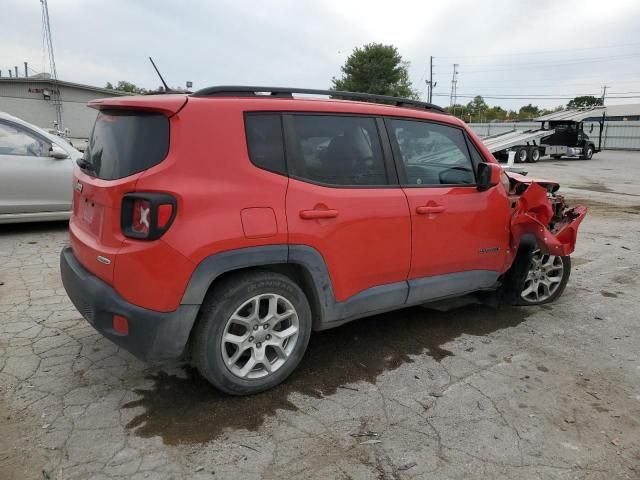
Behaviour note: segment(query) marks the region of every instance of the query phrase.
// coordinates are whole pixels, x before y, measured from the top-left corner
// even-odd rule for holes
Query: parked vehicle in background
[[[43,129],[0,111],[0,223],[8,223],[68,219],[71,213],[73,169],[76,161],[82,154],[62,138],[48,133]]]
[[[596,153],[601,151],[602,135],[606,111],[605,107],[588,108],[556,112],[540,117],[535,120],[541,122],[541,128],[523,131],[517,129],[482,138],[482,141],[498,160],[507,161],[509,152],[515,152],[515,161],[521,163],[525,162],[536,163],[542,156],[549,155],[557,159],[564,156],[589,160]],[[583,119],[601,115],[598,145],[584,130]],[[593,132],[593,123],[591,129],[589,133]]]
[[[87,152],[74,173],[74,210],[70,222],[70,245],[61,252],[61,274],[66,291],[77,309],[97,330],[123,348],[144,359],[176,358],[187,350],[202,375],[223,392],[240,395],[263,391],[280,383],[295,369],[305,352],[312,330],[328,329],[362,317],[431,301],[474,293],[487,302],[534,305],[551,302],[561,295],[567,282],[578,227],[586,213],[585,207],[567,208],[555,183],[505,173],[467,125],[433,105],[406,99],[345,92],[259,87],[211,87],[192,94],[110,98],[89,103],[99,112]],[[366,101],[294,98],[294,94],[319,94]]]

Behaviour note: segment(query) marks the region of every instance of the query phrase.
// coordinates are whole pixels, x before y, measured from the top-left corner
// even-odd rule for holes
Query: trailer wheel
[[[516,151],[515,160],[515,161],[519,163],[523,163],[527,160],[528,156],[528,152],[526,148],[522,147]]]
[[[534,147],[529,150],[529,153],[527,161],[531,163],[537,163],[540,159],[541,155],[540,150],[536,147]]]
[[[584,153],[581,158],[586,160],[590,160],[592,158],[593,154],[593,148],[591,145],[587,145],[585,149]]]

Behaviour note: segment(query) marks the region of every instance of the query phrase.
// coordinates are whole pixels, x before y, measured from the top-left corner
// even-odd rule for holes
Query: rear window
[[[251,161],[258,167],[274,172],[286,175],[286,170],[284,144],[282,129],[281,118],[279,114],[270,114],[248,114],[245,119],[245,125],[248,150]]]
[[[115,110],[101,110],[96,120],[85,156],[87,162],[85,170],[89,174],[101,179],[110,180],[122,178],[145,170],[161,162],[167,156],[169,145],[169,119],[163,114],[137,111]]]

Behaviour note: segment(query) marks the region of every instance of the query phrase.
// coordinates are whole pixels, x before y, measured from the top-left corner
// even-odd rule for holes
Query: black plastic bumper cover
[[[76,258],[69,246],[61,251],[60,265],[63,284],[68,295],[74,305],[82,315],[96,330],[119,346],[123,348],[142,360],[156,360],[176,358],[183,353],[192,327],[199,309],[199,305],[182,305],[174,312],[159,312],[143,308],[127,302],[110,286],[84,268]],[[120,334],[113,330],[112,321],[115,314],[128,318],[129,326],[128,334]]]

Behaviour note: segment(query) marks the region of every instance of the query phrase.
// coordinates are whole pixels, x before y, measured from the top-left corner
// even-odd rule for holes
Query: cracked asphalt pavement
[[[530,176],[557,179],[570,204],[586,203],[591,210],[581,227],[571,279],[563,296],[554,304],[541,307],[504,307],[497,310],[473,304],[442,311],[418,307],[373,317],[313,335],[308,354],[296,373],[277,389],[252,397],[230,398],[215,391],[181,362],[146,365],[97,334],[79,315],[66,296],[59,276],[58,255],[68,238],[64,223],[0,226],[0,479],[162,479],[291,478],[400,479],[411,478],[640,479],[640,327],[638,323],[640,252],[640,153],[605,151],[590,161],[545,159],[536,165],[525,164]]]

